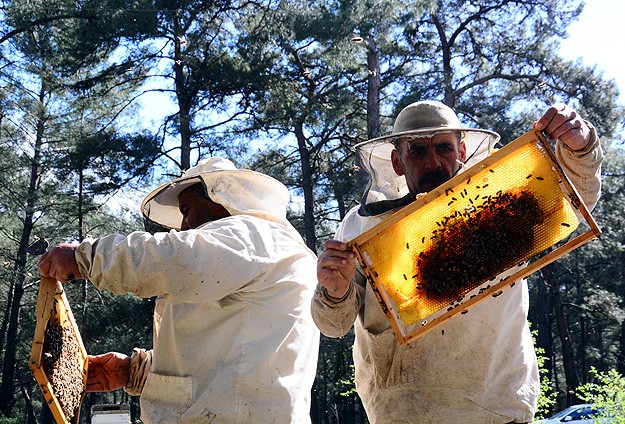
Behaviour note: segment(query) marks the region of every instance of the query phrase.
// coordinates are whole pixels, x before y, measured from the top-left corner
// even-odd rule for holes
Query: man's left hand
[[[78,244],[60,244],[51,250],[43,254],[39,263],[39,271],[42,277],[53,278],[59,281],[63,282],[71,280],[75,278],[83,278],[79,271],[77,262],[75,256],[75,252]]]
[[[562,103],[558,103],[550,107],[539,120],[534,123],[533,128],[536,130],[542,131],[553,140],[558,139],[567,145],[571,150],[581,150],[586,147],[590,140],[591,136],[591,130],[587,123],[570,107]]]

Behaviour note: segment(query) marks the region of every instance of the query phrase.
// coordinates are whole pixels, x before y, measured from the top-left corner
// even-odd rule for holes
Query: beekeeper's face
[[[427,136],[408,136],[400,137],[394,141],[395,148],[392,152],[392,164],[397,175],[404,175],[409,191],[413,198],[418,194],[428,192],[453,177],[460,168],[466,157],[466,146],[460,139],[459,132],[442,132]]]
[[[181,224],[181,230],[185,230],[194,229],[208,222],[230,216],[229,212],[221,205],[212,201],[205,193],[203,185],[199,183],[187,188],[180,193],[178,197],[180,211],[183,217]]]

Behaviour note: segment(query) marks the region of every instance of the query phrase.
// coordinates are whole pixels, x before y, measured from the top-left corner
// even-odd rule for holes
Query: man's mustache
[[[441,184],[445,182],[451,178],[445,171],[441,170],[436,171],[430,171],[423,175],[419,182],[421,186],[422,185],[429,185],[434,183]]]

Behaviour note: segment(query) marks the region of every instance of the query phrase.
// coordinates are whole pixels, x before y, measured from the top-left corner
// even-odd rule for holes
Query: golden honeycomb
[[[78,423],[80,418],[80,407],[85,394],[85,389],[88,363],[87,354],[81,339],[80,334],[61,283],[52,279],[42,278],[36,308],[37,321],[31,350],[30,367],[46,401],[57,423]]]
[[[350,242],[358,255],[360,263],[375,291],[387,294],[391,301],[382,305],[384,309],[396,311],[403,326],[427,322],[432,315],[462,300],[466,294],[492,280],[505,271],[525,262],[569,236],[579,225],[576,210],[580,202],[555,159],[549,145],[534,132],[530,132],[504,147],[490,156],[394,214],[390,218]]]

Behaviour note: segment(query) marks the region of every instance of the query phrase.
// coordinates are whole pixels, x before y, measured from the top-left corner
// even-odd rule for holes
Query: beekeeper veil
[[[159,187],[146,196],[141,205],[141,211],[145,218],[163,227],[170,229],[180,229],[183,216],[179,209],[178,196],[183,190],[197,183],[202,183],[209,198],[213,201],[221,205],[232,215],[246,214],[277,222],[287,223],[286,212],[289,199],[288,189],[281,183],[268,175],[245,169],[237,169],[231,161],[218,157],[213,157],[208,159],[201,160],[197,165],[184,172],[182,176]]]
[[[409,193],[404,176],[398,176],[393,169],[391,161],[391,152],[394,148],[393,142],[399,137],[408,136],[416,136],[431,137],[434,133],[447,132],[459,132],[462,140],[466,146],[466,159],[462,167],[467,168],[488,156],[500,138],[499,134],[488,130],[465,128],[461,127],[458,117],[453,110],[441,102],[433,101],[421,101],[410,104],[397,115],[392,134],[363,142],[358,144],[354,147],[359,158],[360,164],[369,176],[369,180],[362,197],[361,203],[366,204],[378,201],[398,199]]]

